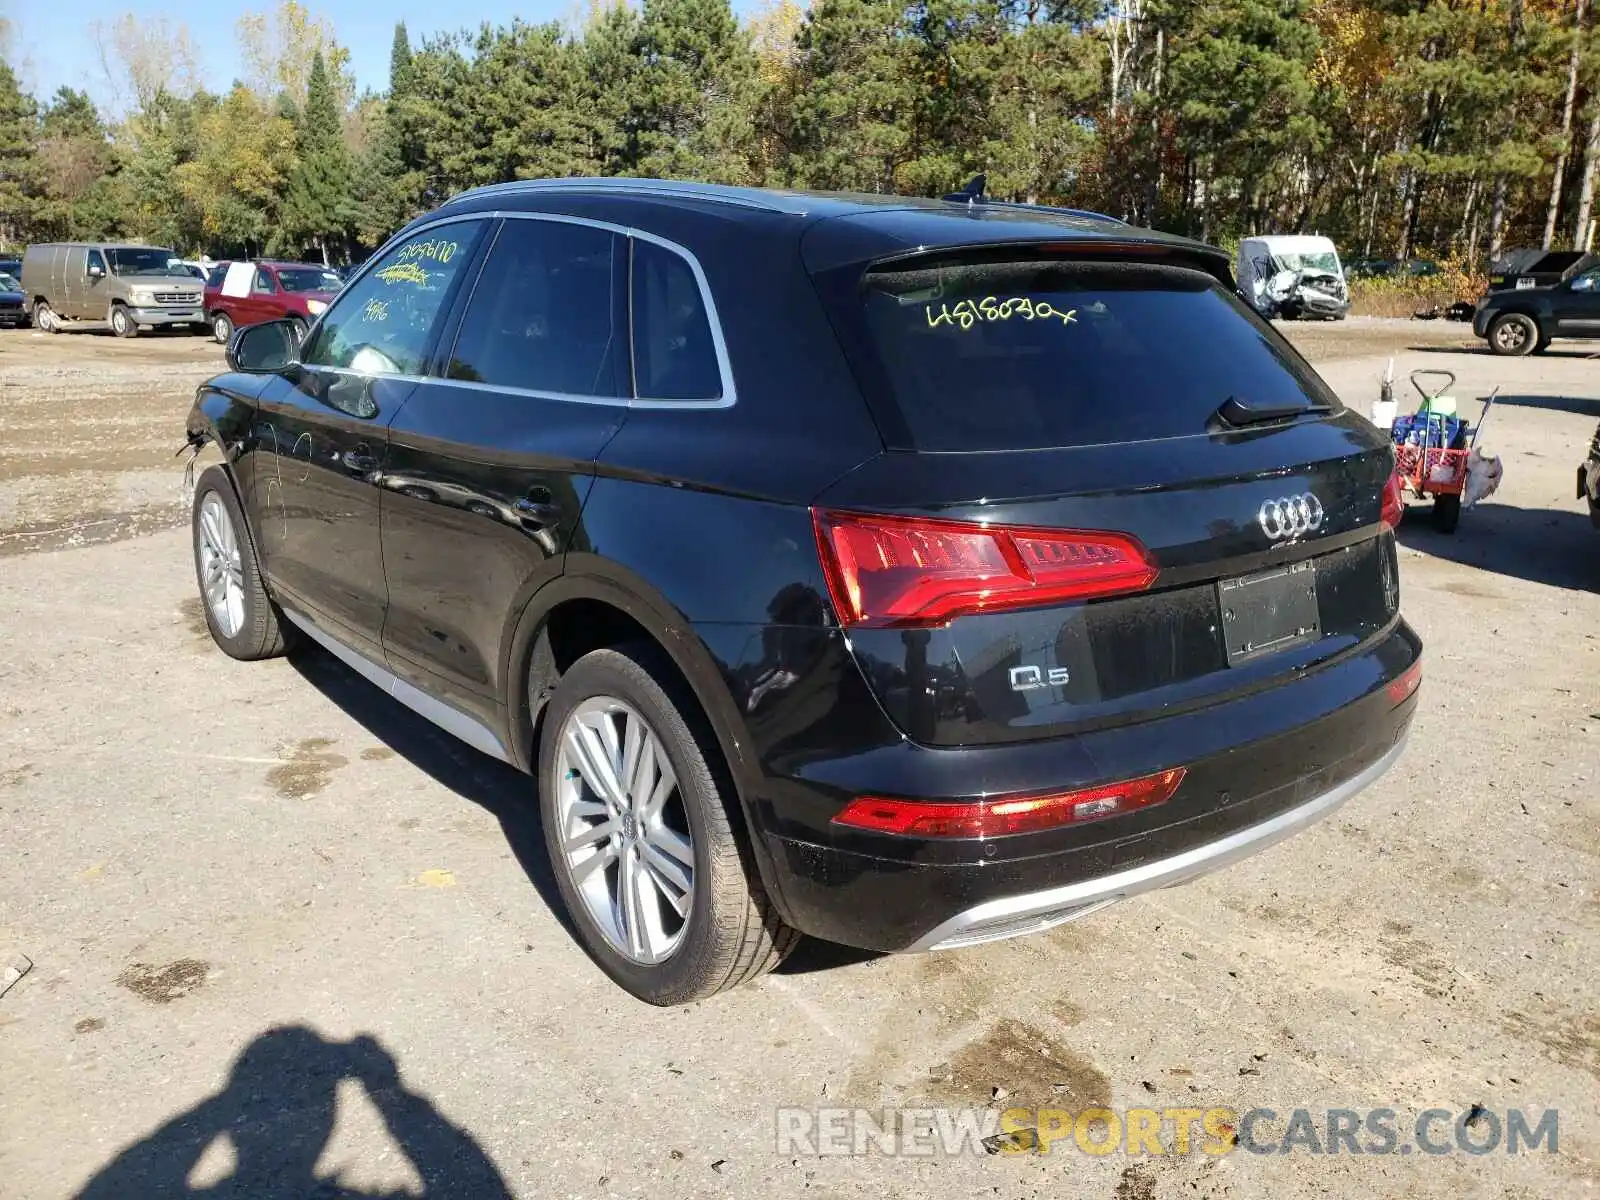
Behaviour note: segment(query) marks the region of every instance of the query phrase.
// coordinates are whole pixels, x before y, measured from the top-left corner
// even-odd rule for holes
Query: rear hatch
[[[830,265],[815,276],[889,448],[817,498],[818,539],[841,620],[866,677],[893,719],[915,740],[937,746],[1037,738],[1165,716],[1278,685],[1375,637],[1397,620],[1398,592],[1394,543],[1383,513],[1393,458],[1386,438],[1340,402],[1298,354],[1234,295],[1224,263],[1168,246],[1058,243],[919,251],[863,264]]]

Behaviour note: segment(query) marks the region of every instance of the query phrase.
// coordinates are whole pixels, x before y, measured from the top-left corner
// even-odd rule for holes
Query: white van
[[[1348,286],[1335,246],[1329,238],[1315,235],[1275,235],[1246,238],[1241,241],[1236,273],[1239,287],[1253,307],[1265,317],[1343,319],[1349,309]]]

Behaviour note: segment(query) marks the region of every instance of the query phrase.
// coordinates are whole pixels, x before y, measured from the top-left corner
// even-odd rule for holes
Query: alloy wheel
[[[1529,330],[1521,321],[1507,321],[1500,326],[1496,333],[1497,344],[1504,350],[1513,351],[1519,349],[1529,340]]]
[[[594,696],[580,703],[567,718],[558,737],[552,784],[559,827],[560,861],[591,920],[612,947],[633,962],[648,965],[667,960],[681,946],[692,912],[695,885],[694,844],[675,774],[659,736],[638,711],[614,696]]]
[[[244,584],[241,548],[235,528],[226,508],[217,494],[211,491],[202,502],[198,527],[198,544],[201,584],[205,601],[217,629],[227,638],[236,637],[244,626]]]

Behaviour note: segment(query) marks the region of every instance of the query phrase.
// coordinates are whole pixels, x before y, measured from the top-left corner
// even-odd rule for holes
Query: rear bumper
[[[1037,931],[1086,914],[1117,899],[1171,885],[1229,864],[1319,820],[1382,775],[1398,758],[1415,709],[1416,695],[1396,705],[1387,688],[1419,659],[1421,642],[1402,621],[1386,635],[1346,659],[1272,688],[1205,710],[1067,737],[1012,745],[937,749],[905,743],[891,752],[858,754],[842,760],[810,760],[797,775],[776,783],[760,823],[774,893],[788,920],[806,934],[883,952],[943,948]],[[817,786],[825,778],[832,795],[968,796],[1075,786],[1139,776],[1179,765],[1188,768],[1184,783],[1168,804],[1088,825],[988,840],[920,840],[846,829],[829,823]]]
[[[906,949],[913,951],[945,949],[1041,931],[1089,913],[1113,902],[1154,890],[1174,886],[1241,860],[1326,817],[1386,772],[1404,752],[1404,736],[1386,754],[1351,778],[1312,799],[1270,819],[1192,849],[1124,871],[1073,884],[997,899],[973,906],[945,920]]]

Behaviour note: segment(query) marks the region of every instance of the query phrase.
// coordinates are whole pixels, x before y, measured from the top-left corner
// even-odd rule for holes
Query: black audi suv
[[[802,933],[879,951],[942,949],[1040,930],[1232,862],[1328,814],[1395,763],[1416,705],[1421,642],[1400,616],[1394,526],[1401,512],[1388,440],[1340,402],[1292,348],[1236,296],[1225,256],[1215,248],[1084,214],[1001,204],[761,191],[633,179],[510,183],[466,192],[404,229],[367,263],[301,340],[281,322],[239,330],[228,349],[230,370],[201,387],[187,425],[191,443],[220,451],[194,486],[194,551],[208,622],[224,652],[256,660],[311,641],[466,743],[529,772],[559,890],[591,957],[633,995],[661,1005],[709,995],[773,968]]]

